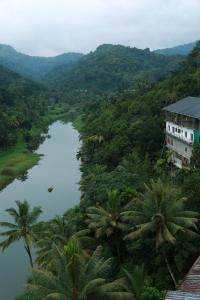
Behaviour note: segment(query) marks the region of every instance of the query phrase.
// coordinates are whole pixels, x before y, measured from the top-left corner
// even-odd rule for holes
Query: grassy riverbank
[[[41,156],[31,151],[27,150],[27,145],[24,141],[21,135],[19,134],[18,142],[13,146],[7,149],[0,151],[0,190],[4,188],[16,178],[21,175],[23,175],[26,171],[32,167],[37,164]],[[48,113],[45,114],[42,120],[42,126],[37,125],[33,127],[29,132],[31,138],[33,141],[35,137],[39,137],[44,130],[44,127],[46,127],[53,122],[59,120],[66,120],[69,114],[69,107],[64,105],[58,105],[49,107]]]
[[[15,178],[23,174],[26,170],[30,168],[38,162],[40,157],[38,154],[28,151],[24,142],[20,141],[15,146],[11,147],[7,150],[1,151],[0,154],[0,189],[4,188],[7,185]]]
[[[77,129],[80,133],[82,126],[82,118],[80,114],[78,117],[77,116],[73,122],[73,125],[75,129]]]

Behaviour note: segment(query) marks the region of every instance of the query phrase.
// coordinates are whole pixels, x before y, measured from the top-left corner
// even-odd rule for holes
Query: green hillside
[[[108,45],[99,46],[95,51],[84,56],[68,70],[63,67],[48,74],[48,83],[53,89],[66,99],[74,99],[75,101],[81,99],[86,99],[97,94],[101,94],[107,92],[111,92],[124,89],[135,89],[142,81],[155,82],[168,74],[172,71],[178,68],[179,63],[182,59],[179,57],[167,57],[150,52],[149,49],[141,50],[136,48],[132,48],[119,45]]]
[[[187,209],[200,213],[199,194],[200,170],[171,172],[171,167],[167,162],[167,153],[163,147],[165,136],[164,132],[165,118],[162,108],[167,104],[174,102],[181,98],[189,95],[194,96],[200,96],[200,42],[183,64],[180,71],[168,79],[158,83],[147,91],[140,89],[134,92],[124,91],[111,96],[102,98],[89,104],[83,109],[81,134],[82,146],[79,154],[82,162],[81,168],[82,172],[81,189],[82,200],[80,208],[85,209],[91,205],[96,207],[97,211],[99,207],[108,208],[108,190],[118,190],[121,207],[130,208],[141,207],[139,202],[137,207],[137,198],[144,200],[143,195],[146,190],[143,183],[149,184],[152,179],[156,181],[160,178],[166,186],[170,184],[178,194],[189,198],[184,204]],[[131,240],[123,239],[126,235],[126,229],[119,230],[118,235],[120,242],[121,263],[131,271],[133,265],[144,265],[150,281],[155,286],[164,290],[172,288],[172,282],[165,266],[165,262],[160,252],[155,250],[153,230],[143,229]],[[193,241],[193,237],[183,237],[184,231],[177,236],[175,245],[165,242],[163,247],[169,256],[170,264],[178,281],[182,278],[199,254],[199,238]],[[105,247],[111,249],[113,255],[117,256],[114,246],[104,237],[101,241]],[[137,216],[129,225],[133,231],[142,227],[137,227]],[[161,197],[162,189],[161,186],[157,197]],[[146,214],[151,215],[152,211],[147,208]],[[133,199],[132,206],[126,206]],[[153,192],[148,197],[153,197]]]
[[[40,57],[27,55],[16,51],[13,47],[6,45],[0,44],[0,64],[20,74],[38,81],[42,81],[48,72],[59,66],[65,65],[66,69],[72,64],[78,60],[82,55],[78,53],[67,53],[53,57]]]
[[[189,43],[187,44],[181,45],[174,47],[162,49],[155,50],[154,52],[160,54],[168,56],[179,55],[187,56],[195,47],[197,43],[198,42],[191,42],[193,43]]]
[[[175,290],[199,254],[200,241],[199,236],[199,219],[200,208],[199,199],[200,163],[196,169],[174,170],[168,162],[168,153],[163,149],[164,139],[164,115],[162,110],[163,106],[187,95],[200,96],[200,42],[182,65],[180,71],[170,77],[144,89],[141,85],[134,91],[127,90],[115,93],[111,96],[105,95],[83,104],[80,130],[82,145],[78,155],[81,159],[82,178],[80,183],[81,195],[80,205],[68,211],[61,216],[47,222],[39,223],[36,232],[38,239],[36,245],[38,266],[32,273],[28,286],[28,293],[18,299],[28,299],[29,295],[35,300],[59,295],[63,298],[76,299],[120,299],[163,300],[167,289]],[[26,207],[26,202],[19,204]]]
[[[44,114],[47,101],[43,94],[44,88],[30,80],[23,77],[16,73],[5,68],[0,66],[0,149],[7,147],[7,146],[15,143],[21,129],[24,133],[31,128],[33,124],[38,123],[40,115]]]

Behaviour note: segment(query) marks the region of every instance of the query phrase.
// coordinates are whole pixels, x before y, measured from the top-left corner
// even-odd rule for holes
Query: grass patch
[[[82,128],[83,123],[82,125],[82,118],[80,114],[77,118],[76,116],[76,118],[73,122],[73,124],[74,128],[78,130],[80,132]]]
[[[58,120],[66,120],[68,118],[69,112],[69,105],[61,104],[63,105],[55,105],[50,108],[46,116],[44,116],[44,118],[45,122],[50,123],[51,123]]]
[[[22,174],[28,169],[35,165],[38,161],[40,156],[38,154],[27,151],[24,143],[20,141],[14,146],[9,148],[9,149],[2,151],[0,151],[0,190],[2,189],[18,176]]]

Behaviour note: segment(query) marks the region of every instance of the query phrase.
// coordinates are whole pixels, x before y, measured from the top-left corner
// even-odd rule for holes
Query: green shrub
[[[144,300],[162,300],[163,298],[163,296],[156,287],[147,287],[143,293],[141,299]]]

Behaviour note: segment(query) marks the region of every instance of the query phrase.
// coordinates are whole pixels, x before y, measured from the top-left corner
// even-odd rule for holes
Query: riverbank
[[[7,150],[3,151],[0,152],[0,175],[1,173],[0,180],[0,190],[7,186],[10,183],[16,178],[24,173],[30,168],[36,164],[37,164],[40,158],[38,154],[28,151],[24,142],[18,142],[15,146],[11,147]]]
[[[19,134],[19,139],[15,145],[5,150],[0,151],[0,191],[4,188],[16,178],[23,175],[26,171],[36,165],[40,159],[40,155],[31,151],[27,150],[27,145]],[[46,113],[42,119],[43,126],[37,126],[33,127],[30,131],[30,136],[32,139],[40,136],[44,132],[44,128],[49,126],[53,122],[59,120],[66,120],[70,112],[69,107],[62,105],[56,105],[49,108],[48,113]]]

